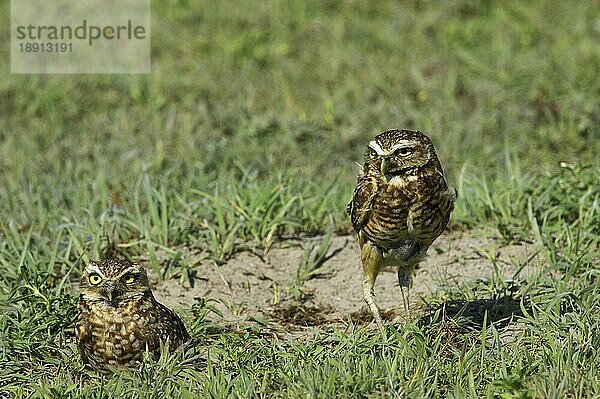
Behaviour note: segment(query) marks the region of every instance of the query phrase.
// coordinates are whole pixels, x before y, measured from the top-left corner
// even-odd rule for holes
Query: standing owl
[[[397,274],[405,310],[409,311],[408,291],[412,284],[412,272],[424,258],[429,247],[445,228],[454,207],[455,193],[453,189],[449,189],[444,179],[443,171],[431,141],[425,134],[416,130],[389,130],[378,135],[369,142],[362,171],[359,175],[353,197],[346,209],[358,238],[363,269],[363,292],[364,298],[379,328],[383,330],[383,323],[375,300],[374,286],[377,275],[385,266],[397,266]]]
[[[172,350],[191,338],[181,319],[172,311],[157,301],[153,296],[145,269],[138,265],[125,260],[109,258],[98,262],[91,262],[85,269],[80,282],[80,293],[76,326],[77,345],[84,362],[97,369],[104,369],[108,366],[135,367],[140,361],[144,351],[148,351],[156,357],[160,354],[160,342],[167,343]]]

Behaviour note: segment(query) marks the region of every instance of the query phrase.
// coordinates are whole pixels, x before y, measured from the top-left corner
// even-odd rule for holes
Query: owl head
[[[125,260],[113,258],[109,258],[100,261],[90,262],[86,267],[82,275],[80,282],[80,295],[89,303],[95,303],[110,307],[116,307],[125,302],[142,298],[150,289],[147,274],[143,267]]]
[[[417,130],[388,130],[376,136],[369,142],[367,151],[365,157],[365,172],[377,173],[385,176],[387,180],[395,176],[399,176],[418,169],[424,166],[433,159],[437,159],[433,145],[429,137]]]

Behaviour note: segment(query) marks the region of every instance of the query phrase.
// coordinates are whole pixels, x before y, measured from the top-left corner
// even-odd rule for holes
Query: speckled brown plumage
[[[455,195],[454,190],[448,188],[443,175],[443,171],[431,141],[424,133],[412,130],[390,130],[377,135],[369,144],[363,167],[357,179],[357,185],[347,210],[358,237],[364,276],[363,295],[379,327],[384,328],[375,300],[373,287],[378,274],[383,267],[396,266],[405,307],[408,312],[408,290],[412,284],[412,272],[424,258],[429,247],[445,228],[454,206]]]
[[[110,366],[135,367],[141,360],[144,351],[148,351],[156,357],[160,354],[160,342],[167,343],[172,350],[191,339],[181,319],[173,312],[155,299],[149,286],[147,275],[143,267],[121,259],[106,259],[98,262],[91,262],[86,268],[81,278],[80,287],[79,310],[76,325],[76,335],[78,348],[84,362],[97,369],[105,369]]]

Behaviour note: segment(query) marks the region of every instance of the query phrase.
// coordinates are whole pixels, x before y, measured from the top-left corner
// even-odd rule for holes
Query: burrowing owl
[[[85,269],[80,282],[79,312],[76,324],[76,335],[78,347],[83,360],[98,369],[104,369],[108,365],[133,367],[139,363],[144,351],[149,351],[156,357],[160,351],[160,342],[168,343],[170,349],[175,349],[190,338],[184,324],[176,314],[155,299],[151,290],[146,272],[143,267],[121,259],[107,259],[97,262],[91,262]]]
[[[359,174],[353,197],[346,210],[351,217],[352,224],[358,236],[363,270],[363,295],[379,327],[384,328],[374,295],[374,283],[381,269],[388,266],[396,266],[405,310],[409,310],[408,291],[412,284],[412,272],[424,258],[429,247],[445,228],[454,206],[455,192],[447,187],[440,164],[431,141],[423,132],[412,130],[389,130],[378,135],[369,143],[362,170]]]

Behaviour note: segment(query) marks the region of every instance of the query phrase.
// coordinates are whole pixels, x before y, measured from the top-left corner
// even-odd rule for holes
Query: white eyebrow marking
[[[134,266],[130,266],[120,273],[119,276],[122,276],[128,273],[131,273],[135,271],[137,269]]]
[[[378,155],[385,155],[385,153],[377,141],[373,140],[371,140],[368,145],[368,147],[369,147],[375,151]]]
[[[88,274],[95,273],[99,275],[104,278],[105,277],[103,273],[100,270],[97,265],[91,264],[87,266],[85,270]]]
[[[371,140],[368,146],[375,151],[380,156],[385,156],[393,154],[398,148],[409,146],[414,142],[410,140],[403,140],[396,143],[390,150],[386,151],[383,150],[378,142],[374,140]]]
[[[413,143],[412,142],[407,140],[405,140],[399,142],[393,146],[389,153],[390,154],[394,152],[399,148],[406,147]]]

